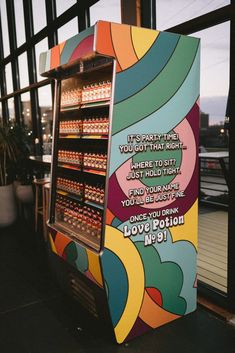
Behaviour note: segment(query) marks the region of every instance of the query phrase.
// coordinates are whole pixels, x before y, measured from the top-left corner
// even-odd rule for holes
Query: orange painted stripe
[[[106,55],[112,57],[116,59],[116,55],[113,46],[111,35],[111,24],[108,22],[103,21],[99,21],[97,24],[97,33],[96,48],[96,52],[100,54]],[[116,71],[121,71],[121,67],[117,61]]]
[[[60,64],[60,49],[59,45],[56,46],[51,49],[51,54],[50,69],[52,69],[58,67]]]
[[[66,43],[66,41],[63,42],[59,44],[60,52],[60,56],[62,52]]]
[[[115,217],[113,213],[108,209],[107,208],[106,217],[106,223],[107,225],[111,225],[113,220]]]
[[[173,314],[165,310],[158,305],[150,298],[149,294],[145,291],[142,306],[140,311],[139,316],[146,324],[153,328],[155,328],[165,324],[176,319],[180,317],[179,315]]]
[[[113,44],[117,59],[122,69],[122,70],[126,69],[134,64],[138,61],[138,57],[137,57],[133,46],[131,34],[131,26],[127,25],[123,25],[111,23],[111,32]]]
[[[64,250],[66,247],[71,241],[70,239],[57,232],[56,237],[54,243],[55,247],[57,251],[58,255],[62,257],[63,255]]]

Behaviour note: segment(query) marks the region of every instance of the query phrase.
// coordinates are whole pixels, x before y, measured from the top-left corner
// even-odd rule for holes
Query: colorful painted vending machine
[[[55,95],[53,117],[53,153],[50,213],[48,225],[48,238],[52,252],[62,259],[62,263],[71,269],[70,284],[79,302],[95,316],[102,317],[103,312],[107,312],[116,341],[120,343],[195,311],[197,286],[196,269],[198,206],[198,137],[199,115],[199,59],[200,47],[199,40],[193,37],[100,21],[93,26],[40,55],[40,71],[43,76],[50,77],[55,81]]]

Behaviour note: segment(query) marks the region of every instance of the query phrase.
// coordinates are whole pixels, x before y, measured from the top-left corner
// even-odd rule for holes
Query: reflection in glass
[[[19,56],[18,59],[19,67],[20,83],[20,87],[23,88],[29,85],[28,70],[28,66],[27,55],[25,51],[24,53]]]
[[[21,0],[16,0],[18,1],[14,1],[15,14],[16,18],[15,24],[16,26],[17,44],[18,47],[25,42],[25,31],[24,20],[23,1]],[[16,20],[19,19],[21,20]]]
[[[37,81],[40,81],[44,79],[39,73],[39,58],[41,53],[47,51],[48,49],[48,42],[47,38],[44,38],[43,40],[38,43],[35,47],[36,58],[37,72]]]
[[[43,153],[46,154],[51,154],[52,138],[52,104],[51,87],[52,86],[48,85],[38,89],[39,102],[42,131],[43,147]]]
[[[34,28],[34,32],[35,34],[40,31],[40,30],[46,26],[46,15],[45,0],[39,0],[35,1],[32,1],[33,9],[33,16]]]
[[[201,93],[200,103],[202,111],[209,115],[209,125],[223,125],[225,120],[226,106],[229,87],[229,57],[230,43],[229,45],[230,37],[230,23],[226,21],[226,23],[216,26],[210,28],[193,34],[193,36],[201,38],[201,85],[200,89]]]
[[[200,137],[200,184],[199,229],[198,277],[198,279],[202,282],[215,288],[225,293],[227,292],[227,254],[228,250],[227,246],[228,236],[228,212],[227,212],[229,196],[228,181],[229,160],[228,137],[228,131],[226,128],[226,108],[229,85],[229,56],[230,48],[229,44],[230,32],[230,23],[227,22],[193,34],[195,36],[201,38],[201,90]]]
[[[67,1],[61,0],[56,0],[56,7],[57,17],[59,16],[69,8],[76,3],[76,0],[65,0]]]
[[[230,0],[196,0],[192,1],[184,0],[177,1],[171,0],[156,0],[156,9],[157,21],[156,25],[157,29],[161,30],[165,30],[179,24],[199,16],[215,10],[224,6],[230,4]]]
[[[8,103],[9,115],[9,122],[13,124],[14,124],[15,120],[15,111],[14,104],[14,100],[15,99],[12,98],[8,99]]]
[[[63,42],[64,41],[77,34],[78,34],[78,22],[77,18],[74,18],[74,19],[70,21],[64,25],[62,27],[58,29],[58,39],[59,43]]]
[[[2,31],[4,55],[4,57],[8,56],[10,53],[9,42],[8,25],[7,17],[6,4],[5,0],[1,0],[0,3],[1,22],[2,24]]]
[[[30,94],[31,93],[27,92],[23,94],[21,94],[21,100],[22,118],[22,124],[26,127],[27,127],[30,133],[32,134],[32,116],[31,107]]]
[[[13,87],[12,76],[12,72],[11,63],[8,63],[5,67],[6,80],[7,88],[7,92],[8,94],[13,92]]]
[[[90,7],[90,21],[91,25],[93,25],[99,20],[104,20],[119,23],[121,23],[121,7],[120,0],[101,0],[97,2],[97,3]]]

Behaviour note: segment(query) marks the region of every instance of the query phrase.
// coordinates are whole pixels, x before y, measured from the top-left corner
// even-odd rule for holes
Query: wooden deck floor
[[[216,210],[203,212],[202,209],[199,213],[199,238],[198,261],[198,280],[210,285],[226,293],[227,291],[227,255],[228,221],[228,214],[226,211]]]

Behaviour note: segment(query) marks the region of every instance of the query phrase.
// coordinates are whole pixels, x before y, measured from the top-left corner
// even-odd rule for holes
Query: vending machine
[[[71,269],[69,282],[77,300],[91,313],[109,323],[117,342],[121,343],[152,329],[182,317],[195,310],[197,286],[196,269],[198,208],[198,137],[199,115],[199,39],[182,35],[101,21],[95,25],[40,55],[40,71],[43,76],[52,78],[55,82],[53,120],[53,151],[51,177],[50,215],[48,225],[48,235],[51,251],[59,257],[64,265]]]

